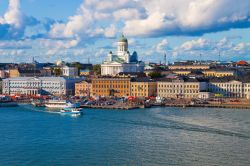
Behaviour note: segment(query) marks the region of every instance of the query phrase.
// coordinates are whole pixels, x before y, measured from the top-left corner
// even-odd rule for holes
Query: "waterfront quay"
[[[82,64],[78,62],[70,63],[59,61],[55,63],[43,64],[36,63],[14,64],[3,64],[3,69],[0,68],[2,74],[0,81],[1,88],[0,97],[4,99],[6,97],[18,103],[30,103],[36,100],[45,102],[50,99],[51,100],[55,99],[70,100],[74,102],[80,102],[82,107],[110,109],[128,109],[145,108],[155,106],[182,107],[211,107],[234,108],[249,108],[250,102],[250,64],[245,61],[223,63],[215,61],[187,61],[175,62],[171,64],[153,63],[146,64],[138,61],[136,53],[132,55],[122,51],[117,55],[109,54],[110,58],[102,64],[93,65],[91,64]],[[127,39],[123,36],[118,42],[118,50],[127,50]],[[132,66],[139,64],[132,72],[128,70],[126,65],[122,65],[130,58],[135,59],[130,62]],[[117,61],[118,57],[123,58],[123,61]],[[39,103],[35,106],[43,106],[43,103]],[[114,67],[113,62],[119,63]],[[141,68],[144,64],[144,69]]]

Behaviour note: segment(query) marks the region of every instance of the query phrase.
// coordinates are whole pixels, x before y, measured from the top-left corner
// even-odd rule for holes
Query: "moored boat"
[[[0,96],[0,107],[14,107],[18,106],[17,102],[13,101],[9,96],[1,95]]]

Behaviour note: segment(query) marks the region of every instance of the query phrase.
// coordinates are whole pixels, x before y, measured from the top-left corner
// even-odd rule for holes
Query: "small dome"
[[[56,62],[56,66],[60,66],[65,65],[65,62],[61,60],[59,60]]]
[[[126,38],[123,34],[119,40],[119,42],[128,42],[127,38]]]

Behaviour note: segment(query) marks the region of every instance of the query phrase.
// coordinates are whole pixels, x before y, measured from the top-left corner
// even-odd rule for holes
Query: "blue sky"
[[[233,60],[250,60],[250,0],[244,0],[162,0],[81,0],[0,0],[0,62],[29,62],[33,57],[41,62],[54,62],[59,59],[71,62],[74,61],[87,62],[88,57],[94,63],[101,63],[106,57],[109,50],[115,51],[116,47],[116,41],[122,33],[128,36],[130,51],[137,51],[141,60],[158,62],[163,60],[163,56],[166,52],[168,61],[185,60],[199,60],[201,55],[202,59],[217,60],[220,51],[222,60],[228,61]]]

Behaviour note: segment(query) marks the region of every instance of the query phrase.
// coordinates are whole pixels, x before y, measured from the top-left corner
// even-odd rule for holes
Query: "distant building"
[[[171,65],[167,67],[171,70],[206,70],[210,69],[210,66],[209,65],[205,65],[204,63],[204,65],[200,64],[201,65],[197,64],[192,64],[194,65]]]
[[[8,78],[9,76],[9,72],[6,70],[0,70],[0,78]]]
[[[248,78],[238,78],[229,77],[225,78],[212,78],[209,83],[208,86],[208,91],[216,94],[222,97],[235,98],[245,98],[250,99],[250,79]]]
[[[80,70],[80,76],[88,76],[92,73],[91,72],[89,69],[83,69],[85,70]]]
[[[89,97],[93,95],[92,88],[92,82],[89,80],[84,80],[86,81],[82,81],[75,84],[75,95],[78,96],[89,96]]]
[[[165,80],[158,81],[157,92],[159,97],[170,98],[198,98],[201,91],[207,90],[207,82],[203,82],[196,79],[184,78],[178,78],[174,79],[163,79]]]
[[[128,39],[123,36],[119,39],[118,44],[117,53],[116,55],[111,52],[108,55],[108,57],[106,61],[105,60],[101,66],[101,75],[116,75],[121,72],[143,72],[144,70],[144,63],[139,61],[138,62],[138,57],[136,52],[135,52],[131,55],[129,51],[128,50]]]
[[[237,64],[235,65],[240,66],[248,66],[250,64],[247,62],[242,60],[235,63]]]
[[[147,78],[135,78],[131,80],[131,91],[130,96],[139,97],[146,97],[157,96],[157,82],[151,79]]]
[[[173,70],[173,73],[181,76],[186,76],[192,73],[192,71],[190,70]]]
[[[79,78],[74,78],[54,77],[15,77],[17,78],[12,78],[4,79],[3,82],[3,92],[4,94],[13,95],[17,94],[22,95],[39,95],[37,94],[44,95],[55,95],[59,96],[64,95],[74,95],[75,89],[75,83],[80,81],[83,79]]]
[[[51,70],[43,69],[39,69],[29,68],[25,69],[27,68],[20,68],[16,69],[10,69],[9,72],[9,76],[10,78],[21,77],[47,77],[51,76]]]
[[[93,78],[92,81],[92,86],[93,96],[113,96],[122,97],[129,96],[130,94],[130,82],[131,78],[127,77],[101,77],[97,78]]]
[[[64,66],[61,68],[62,72],[62,76],[73,77],[79,76],[78,75],[78,69],[75,67]]]
[[[201,72],[205,75],[203,76],[210,77],[222,77],[235,76],[235,71],[229,70],[205,70]]]

